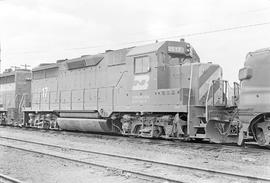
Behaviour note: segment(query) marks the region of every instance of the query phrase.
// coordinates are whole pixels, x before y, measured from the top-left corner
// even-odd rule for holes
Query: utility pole
[[[1,41],[0,44],[0,74],[1,72],[1,60],[2,62],[1,57]]]
[[[14,69],[14,71],[15,71],[21,68],[16,66],[12,66],[10,67]]]
[[[25,64],[22,65],[19,66],[21,66],[25,69],[23,70],[27,70],[29,66],[30,67],[32,66]]]

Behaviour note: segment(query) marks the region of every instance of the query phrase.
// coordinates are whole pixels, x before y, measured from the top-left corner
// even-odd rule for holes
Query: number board
[[[168,52],[175,53],[185,54],[185,49],[182,47],[168,46]]]

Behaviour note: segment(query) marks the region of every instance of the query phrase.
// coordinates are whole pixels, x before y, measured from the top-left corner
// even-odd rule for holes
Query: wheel
[[[258,145],[263,146],[269,145],[270,141],[270,121],[263,121],[265,122],[260,122],[254,125],[254,130],[252,131],[256,134],[254,134],[256,140],[258,144]]]

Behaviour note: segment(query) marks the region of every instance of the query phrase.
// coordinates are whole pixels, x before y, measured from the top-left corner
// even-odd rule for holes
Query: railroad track
[[[132,141],[133,140],[139,143],[152,143],[152,141],[156,143],[156,142],[163,146],[168,146],[173,145],[177,143],[178,146],[183,146],[185,149],[186,145],[191,146],[196,149],[196,147],[201,148],[202,144],[205,149],[216,149],[214,148],[220,149],[221,147],[226,148],[229,150],[233,147],[237,150],[241,150],[244,148],[235,144],[218,144],[212,143],[208,141],[198,142],[194,141],[190,142],[177,139],[152,139],[136,138],[132,137]],[[51,134],[68,134],[69,136],[78,137],[96,138],[99,139],[112,139],[121,140],[125,141],[127,138],[127,136],[123,136],[115,134],[109,134],[89,133],[77,132],[65,131],[61,131],[47,130],[35,128],[26,128],[16,127],[4,126],[0,126],[0,128],[6,128],[14,130],[22,130],[30,132],[38,132],[46,134],[49,132]],[[244,147],[249,149],[260,150],[266,150],[266,151],[270,150],[270,147],[264,146],[260,146],[254,142],[247,142]]]
[[[101,152],[75,148],[59,145],[44,143],[13,138],[2,136],[0,136],[1,140],[2,138],[0,145],[21,150],[53,157],[84,164],[94,166],[121,171],[123,173],[127,173],[144,178],[152,180],[157,180],[163,182],[165,181],[170,182],[186,182],[185,177],[188,173],[192,172],[192,174],[197,173],[201,175],[211,176],[215,176],[238,180],[249,181],[270,182],[270,177],[262,177],[236,173],[229,171],[221,171],[212,169],[196,167],[194,166],[168,163],[141,158]],[[70,152],[82,153],[85,156],[77,156],[74,159],[74,155]],[[9,141],[13,143],[3,143],[3,140]],[[44,152],[44,146],[51,150],[45,150]],[[115,161],[111,164],[106,162],[108,161]],[[37,148],[37,146],[42,147],[43,150]],[[30,144],[36,146],[31,148]],[[127,165],[125,166],[123,165],[123,161]],[[165,170],[166,174],[160,172],[164,171]],[[22,143],[20,144],[14,145],[17,143]],[[145,169],[150,168],[149,171]],[[134,166],[135,163],[138,167]],[[51,151],[53,147],[54,151]],[[181,176],[178,174],[183,174]]]
[[[9,126],[1,126],[0,124],[0,128],[6,128],[14,130],[22,130],[30,132],[37,132],[44,133],[59,134],[63,133],[76,137],[87,137],[101,139],[107,138],[110,139],[125,139],[128,137],[117,134],[111,134],[93,133],[75,132],[69,131],[49,130],[34,128],[19,127]],[[168,142],[168,144],[164,144],[164,145],[168,145],[178,143],[180,146],[179,141],[180,142],[185,145],[187,144],[192,146],[201,145],[201,144],[205,147],[213,148],[218,147],[226,147],[230,148],[231,147],[238,148],[242,148],[243,147],[236,145],[238,144],[217,144],[206,141],[200,142],[202,141],[187,141],[179,139],[147,139],[148,140],[152,140],[155,142]],[[266,146],[260,146],[254,142],[246,142],[245,147],[250,149],[269,150],[270,150],[270,147]],[[144,138],[138,138],[134,137],[133,139],[137,139],[135,140],[140,141],[143,143],[146,143],[143,141],[147,140]]]
[[[24,183],[21,181],[6,175],[0,173],[0,183]]]

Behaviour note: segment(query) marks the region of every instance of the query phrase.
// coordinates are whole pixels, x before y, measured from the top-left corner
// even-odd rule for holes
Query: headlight
[[[240,81],[252,78],[252,69],[248,67],[245,67],[239,70],[239,76],[238,74],[239,78]]]

